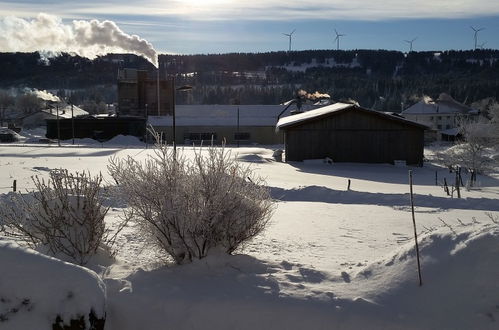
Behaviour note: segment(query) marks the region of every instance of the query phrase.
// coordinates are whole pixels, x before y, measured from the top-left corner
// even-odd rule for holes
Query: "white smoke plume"
[[[61,100],[58,96],[54,95],[49,92],[45,90],[30,89],[26,88],[28,89],[24,89],[24,93],[28,93],[33,94],[39,98],[45,101],[61,102]]]
[[[302,89],[301,89],[297,91],[297,96],[303,99],[303,98],[306,99],[313,101],[323,99],[329,99],[331,98],[329,94],[321,93],[317,91],[313,93],[309,93],[306,91]]]
[[[27,52],[42,51],[75,53],[83,57],[93,59],[98,56],[110,53],[132,53],[144,57],[154,65],[158,67],[158,55],[150,42],[137,36],[124,33],[114,22],[106,20],[101,22],[97,20],[75,20],[70,24],[64,24],[59,17],[41,13],[35,18],[28,20],[11,16],[0,19],[0,49],[5,52]]]

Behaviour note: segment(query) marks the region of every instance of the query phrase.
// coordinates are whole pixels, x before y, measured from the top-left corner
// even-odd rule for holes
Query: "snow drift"
[[[99,319],[103,319],[105,315],[105,304],[106,294],[105,285],[96,273],[87,269],[46,256],[32,250],[23,248],[10,241],[0,240],[0,329],[29,329],[50,330],[58,315],[66,325],[71,320],[78,320],[83,317],[88,329],[90,328],[90,313]]]
[[[420,254],[422,258],[422,272],[423,286],[419,288],[414,245],[410,243],[393,255],[384,258],[370,265],[358,272],[354,280],[358,286],[366,288],[363,297],[366,301],[371,301],[373,307],[381,317],[392,322],[391,326],[407,329],[497,329],[499,320],[499,226],[489,225],[477,228],[470,224],[468,229],[455,233],[450,233],[442,229],[422,237],[420,244]]]

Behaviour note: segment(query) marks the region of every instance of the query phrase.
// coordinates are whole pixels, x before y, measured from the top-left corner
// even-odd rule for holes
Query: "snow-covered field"
[[[107,330],[143,329],[499,329],[499,225],[492,220],[499,215],[499,176],[478,176],[480,187],[469,191],[463,189],[461,199],[448,197],[441,187],[435,184],[435,172],[440,182],[445,176],[450,183],[454,177],[447,169],[428,163],[422,168],[376,164],[329,164],[318,161],[281,163],[272,160],[272,148],[233,148],[232,154],[242,161],[251,163],[256,173],[265,178],[278,204],[269,227],[234,256],[212,256],[185,266],[165,265],[165,260],[144,243],[133,224],[129,224],[118,236],[116,260],[95,259],[89,267],[101,275],[107,287]],[[75,145],[65,142],[62,146],[27,143],[0,145],[0,198],[4,198],[15,179],[19,190],[32,188],[31,175],[47,175],[51,169],[87,170],[94,174],[100,172],[109,180],[106,167],[110,156],[143,159],[153,151],[134,139],[121,137],[104,144],[79,141]],[[421,252],[423,286],[419,287],[409,195],[408,170],[413,170],[415,212]],[[111,227],[117,226],[123,205],[113,205],[106,219]],[[16,329],[14,317],[5,329]],[[183,153],[193,156],[192,147],[185,147]],[[346,190],[350,178],[351,188]]]

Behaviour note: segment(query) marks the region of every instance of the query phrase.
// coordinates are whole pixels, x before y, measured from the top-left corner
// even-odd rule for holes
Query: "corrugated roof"
[[[277,120],[277,116],[287,107],[284,105],[177,105],[175,109],[176,113],[176,126],[236,126],[238,121],[238,108],[239,110],[239,126],[275,126]],[[172,116],[148,116],[148,123],[154,126],[172,126]],[[304,109],[316,108],[305,104]],[[289,107],[286,112],[295,108]]]

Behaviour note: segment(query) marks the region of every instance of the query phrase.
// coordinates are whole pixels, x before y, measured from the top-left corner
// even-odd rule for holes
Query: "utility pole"
[[[56,104],[56,114],[57,130],[57,134],[58,144],[59,148],[61,146],[60,141],[60,130],[59,113],[59,104]]]
[[[74,107],[72,103],[71,105],[71,112],[72,134],[72,144],[74,145],[75,140],[75,136],[74,119]]]
[[[239,149],[240,143],[240,131],[239,133],[240,127],[240,112],[239,107],[238,105],[237,112],[237,146]]]

